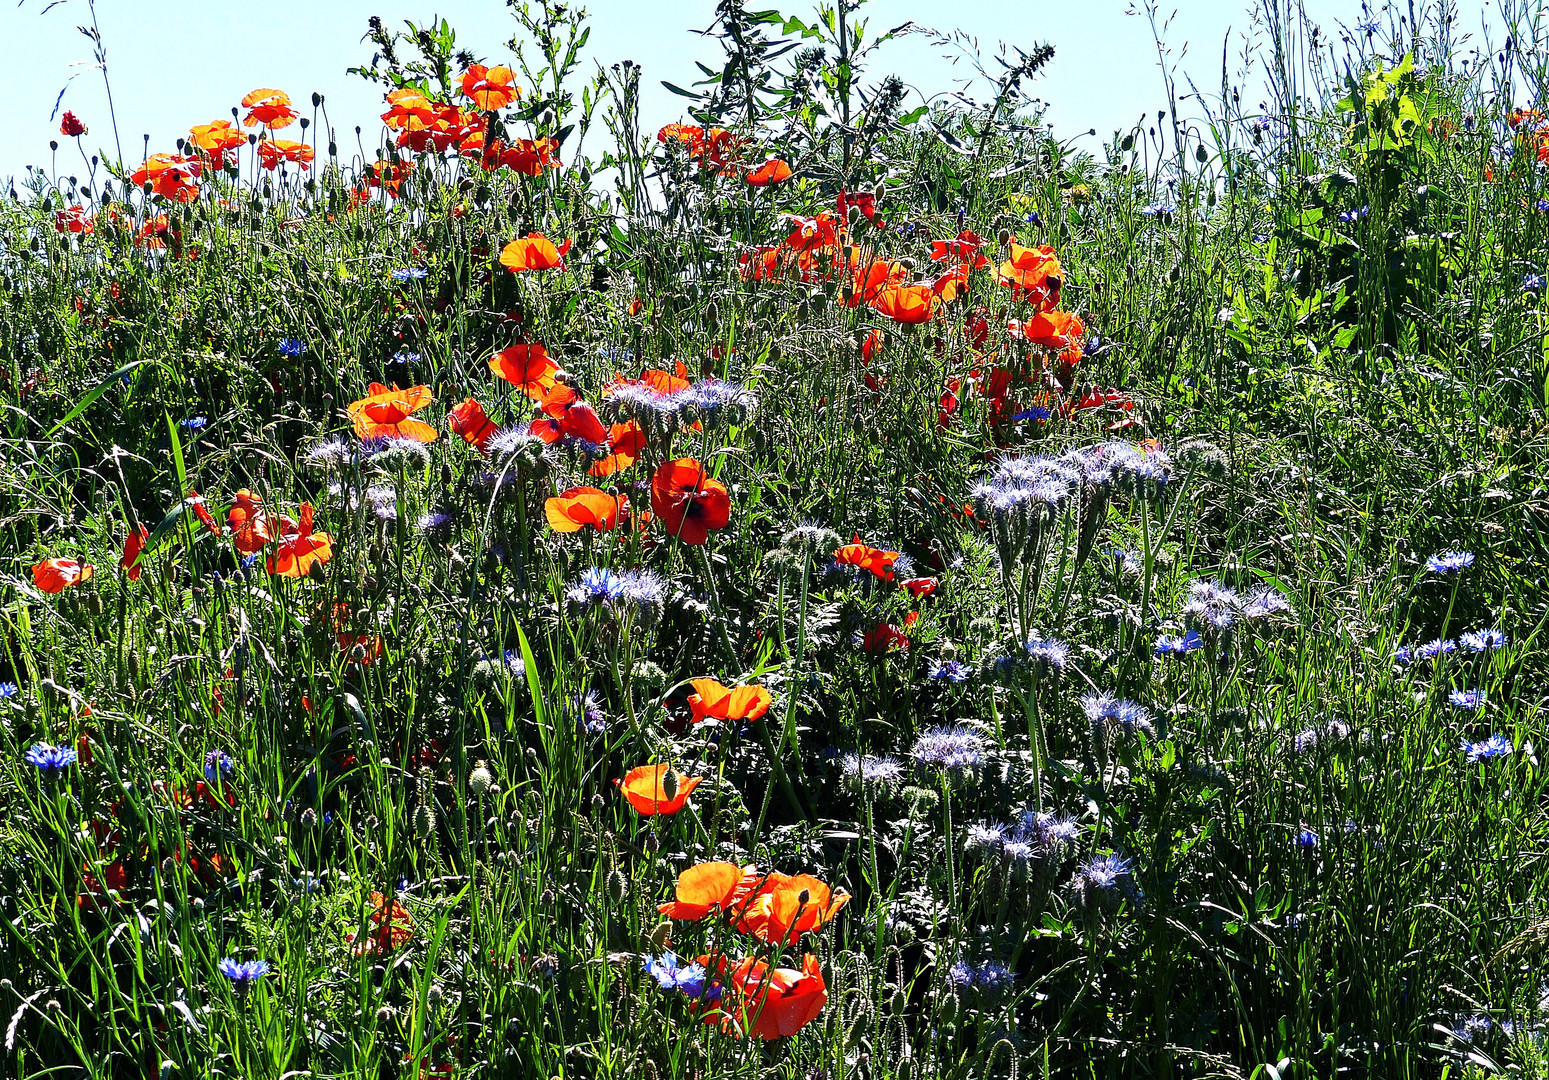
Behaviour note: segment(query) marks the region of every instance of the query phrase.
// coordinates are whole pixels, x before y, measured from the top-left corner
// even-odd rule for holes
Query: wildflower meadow
[[[1061,43],[998,47],[911,24],[884,32],[856,0],[785,14],[735,0],[704,5],[723,62],[679,94],[681,122],[642,128],[640,66],[589,54],[587,13],[557,0],[510,0],[512,42],[464,42],[449,23],[372,19],[349,63],[382,92],[381,121],[349,131],[307,87],[257,88],[237,102],[205,99],[186,81],[187,136],[147,146],[80,104],[0,205],[0,1073],[19,1077],[472,1078],[1302,1078],[1549,1077],[1549,789],[1544,765],[1549,585],[1549,105],[1549,12],[1540,0],[1504,0],[1505,40],[1466,34],[1456,3],[1350,4],[1349,23],[1315,27],[1295,0],[1258,0],[1241,49],[1182,72],[1153,7],[1166,108],[1084,144],[1049,123],[1035,94]],[[967,88],[917,87],[889,67],[890,44],[923,33],[962,56]]]

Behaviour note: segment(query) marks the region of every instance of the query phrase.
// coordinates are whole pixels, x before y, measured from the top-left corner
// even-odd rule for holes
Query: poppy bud
[[[912,1080],[912,1060],[906,1057],[898,1061],[893,1074],[896,1080]]]
[[[555,895],[551,889],[546,889],[540,894],[539,901],[540,906],[547,908],[552,907],[555,901]]]
[[[300,827],[306,830],[310,830],[316,827],[318,819],[315,810],[310,807],[306,807],[301,813],[298,820]]]
[[[875,186],[873,195],[875,201],[880,203],[884,199],[886,192],[886,180],[879,180]]]
[[[1195,153],[1195,157],[1198,162],[1203,163],[1208,162],[1209,154],[1201,143],[1197,148]]]
[[[314,108],[320,107],[325,99],[321,93],[314,91],[311,96],[311,100]]]
[[[938,1014],[943,1024],[951,1024],[956,1016],[958,1004],[956,993],[948,993],[940,999],[938,1007]]]
[[[669,768],[664,773],[661,780],[661,786],[663,794],[669,803],[675,800],[679,790],[678,775],[675,770]]]
[[[654,947],[659,949],[665,946],[669,940],[672,928],[671,920],[662,920],[653,929],[650,935],[650,939]]]
[[[309,568],[308,575],[313,582],[320,582],[326,579],[326,571],[321,561],[314,561]]]
[[[997,234],[997,238],[998,244],[1002,247],[1008,247],[1011,241],[1011,235],[1009,230],[1005,228],[1001,228]]]
[[[51,151],[57,151],[58,147],[58,143],[57,140],[50,140],[50,145]]]
[[[174,871],[176,864],[174,860],[170,856],[163,859],[161,865],[161,873],[165,876],[170,876]]]
[[[845,1038],[846,1049],[853,1050],[860,1044],[869,1025],[869,1017],[864,1009],[856,1015],[847,1030]]]
[[[554,382],[558,384],[570,385],[572,376],[568,371],[561,369],[553,373]]]
[[[621,870],[615,869],[606,878],[606,893],[609,903],[616,907],[622,904],[627,893],[627,881]]]
[[[716,302],[712,301],[706,306],[705,313],[705,319],[708,325],[715,326],[719,320],[719,308]]]
[[[416,836],[422,840],[428,839],[434,831],[435,827],[434,815],[428,802],[421,802],[416,808],[413,818],[413,829]]]
[[[804,888],[797,894],[798,905],[804,907],[811,902],[811,893],[809,889]]]
[[[858,206],[851,205],[847,214],[847,222],[851,228],[857,227],[862,218],[862,213]]]
[[[470,775],[468,783],[469,790],[477,797],[481,797],[487,793],[491,787],[494,779],[485,762],[480,760]]]

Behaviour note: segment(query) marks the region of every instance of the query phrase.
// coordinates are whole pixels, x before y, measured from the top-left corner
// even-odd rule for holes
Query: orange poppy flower
[[[460,84],[462,92],[480,109],[486,111],[496,111],[509,106],[521,96],[521,89],[513,84],[514,74],[510,68],[503,66],[487,67],[481,64],[473,64],[461,75]]]
[[[365,178],[366,182],[369,187],[382,189],[395,198],[399,195],[403,182],[414,172],[414,163],[393,158],[385,158],[374,161]]]
[[[313,509],[309,503],[301,503],[300,522],[296,523],[283,516],[278,518],[279,542],[275,552],[266,563],[271,574],[288,577],[300,577],[306,575],[314,563],[326,564],[332,556],[331,539],[327,534],[313,532]]]
[[[67,137],[76,138],[88,134],[88,128],[72,111],[66,110],[61,119],[60,133]]]
[[[481,405],[476,399],[470,397],[449,411],[447,418],[447,424],[452,433],[459,435],[468,443],[483,451],[487,443],[498,431],[498,427],[489,420]]]
[[[731,689],[710,678],[691,680],[695,693],[689,697],[688,702],[696,724],[712,718],[727,721],[756,721],[766,714],[773,702],[770,693],[763,685],[751,684]]]
[[[264,169],[272,171],[278,168],[282,163],[309,164],[314,160],[314,151],[310,145],[295,141],[262,139],[257,143],[257,150],[261,165]]]
[[[950,303],[956,299],[960,292],[965,291],[969,278],[969,268],[965,265],[960,265],[933,279],[927,286],[933,294],[941,298],[944,303]]]
[[[1080,318],[1067,312],[1059,311],[1048,311],[1039,314],[1025,324],[1024,331],[1028,342],[1061,352],[1061,360],[1072,365],[1080,360],[1085,339],[1085,328]]]
[[[127,576],[130,581],[138,581],[144,568],[136,564],[149,538],[149,531],[142,523],[137,528],[131,528],[126,538],[121,559],[121,567],[127,570]]]
[[[298,119],[299,115],[291,106],[291,100],[287,94],[281,91],[265,88],[252,91],[242,99],[241,106],[250,110],[242,121],[245,127],[263,125],[275,130],[286,127]]]
[[[863,568],[884,581],[892,581],[894,577],[893,565],[900,556],[900,552],[877,549],[863,544],[857,534],[851,543],[840,548],[834,554],[836,561],[842,565],[851,565]]]
[[[356,434],[362,439],[382,437],[401,437],[424,443],[434,442],[438,434],[431,425],[411,418],[411,414],[428,405],[434,398],[428,385],[418,385],[401,391],[395,386],[391,389],[379,383],[371,383],[367,397],[351,403],[346,412],[354,424]]]
[[[92,564],[83,564],[75,560],[64,558],[48,558],[31,568],[35,586],[45,593],[54,594],[62,592],[65,588],[75,586],[91,579],[95,569]]]
[[[212,168],[219,169],[225,168],[225,155],[237,150],[246,143],[246,136],[229,120],[219,119],[205,125],[196,125],[190,128],[189,143],[196,149],[210,156]]]
[[[848,307],[856,307],[863,303],[870,304],[886,289],[895,289],[903,284],[907,271],[900,265],[881,258],[874,260],[866,267],[853,266],[848,276],[847,288],[841,288],[841,301]]]
[[[835,892],[825,883],[807,874],[789,875],[771,871],[762,881],[754,894],[742,907],[737,929],[751,935],[768,944],[795,945],[803,933],[816,931],[829,922],[851,898],[843,889]]]
[[[746,182],[750,185],[758,187],[777,185],[789,179],[793,174],[789,165],[783,160],[776,158],[770,158],[755,169],[749,172],[745,178]]]
[[[613,780],[640,816],[674,815],[684,808],[693,790],[702,782],[699,778],[683,777],[667,764],[632,768],[623,778]],[[677,777],[677,790],[675,796],[669,800],[663,787],[663,778],[670,771]]]
[[[374,635],[340,633],[335,636],[341,653],[351,653],[358,644],[363,650],[362,664],[369,665],[383,656],[385,651],[385,644],[382,637]]]
[[[658,140],[663,143],[677,142],[686,147],[691,155],[697,157],[703,153],[704,145],[704,129],[698,126],[673,123],[659,129]]]
[[[734,970],[730,978],[731,986],[736,992],[734,1008],[722,1027],[751,1033],[764,1040],[793,1036],[820,1014],[828,999],[828,992],[816,956],[805,954],[800,969],[782,968],[770,969],[765,961],[754,958],[743,960]]]
[[[687,369],[681,361],[676,366],[676,375],[657,369],[647,369],[636,379],[625,379],[621,376],[615,376],[614,380],[604,386],[602,392],[604,396],[610,396],[627,386],[635,386],[642,387],[659,396],[670,396],[688,388],[692,385],[687,376]]]
[[[597,531],[608,531],[617,527],[620,511],[627,506],[627,498],[614,496],[593,487],[582,486],[569,489],[554,497],[548,498],[545,503],[545,515],[550,525],[556,532],[573,533],[589,527]]]
[[[524,238],[513,240],[503,248],[499,258],[500,263],[514,273],[532,270],[564,269],[563,257],[570,250],[572,241],[567,239],[563,244],[557,247],[541,233],[534,232]]]
[[[970,269],[984,269],[991,265],[990,261],[982,252],[984,240],[971,230],[963,230],[954,240],[937,240],[932,242],[932,260],[939,262],[956,261]]]
[[[929,285],[910,285],[894,288],[887,288],[880,292],[873,303],[874,308],[881,314],[902,324],[919,324],[929,321],[933,312],[935,294]]]
[[[202,174],[203,165],[196,159],[168,153],[159,153],[151,156],[131,175],[130,182],[138,187],[148,184],[155,193],[171,200],[184,203],[191,202],[198,194],[198,179]]]
[[[370,902],[374,906],[368,917],[372,927],[356,945],[353,951],[357,956],[389,953],[413,938],[413,921],[408,912],[396,899],[390,899],[373,890],[370,894]],[[346,934],[346,942],[357,942],[356,932]]]
[[[421,92],[410,88],[400,88],[389,92],[385,99],[390,108],[380,116],[384,123],[390,129],[402,131],[409,129],[421,130],[428,129],[437,119],[437,105]]]
[[[710,531],[719,530],[729,523],[731,506],[728,492],[724,485],[708,476],[700,462],[688,457],[662,463],[652,477],[652,511],[665,525],[669,534],[688,544],[699,545],[707,542]]]
[[[706,862],[687,868],[679,874],[675,888],[676,901],[659,905],[659,911],[670,918],[688,921],[698,921],[713,913],[732,910],[753,892],[761,877],[756,867],[751,864],[741,867],[729,862]]]
[[[533,401],[542,401],[556,385],[554,375],[561,369],[549,356],[542,344],[515,344],[495,354],[488,360],[488,366],[493,373],[520,389]]]
[[[241,489],[235,494],[233,504],[227,514],[227,522],[233,536],[234,543],[238,551],[245,555],[255,554],[273,540],[270,518],[263,510],[260,497],[248,489]]]
[[[519,139],[502,151],[499,156],[499,164],[521,174],[535,177],[540,176],[545,168],[554,169],[561,167],[562,163],[556,155],[559,147],[555,140],[545,137],[537,140]]]
[[[825,211],[813,217],[803,217],[795,215],[785,215],[792,224],[792,229],[784,244],[796,251],[807,251],[834,246],[838,241],[838,223],[832,215]]]
[[[214,535],[218,537],[221,533],[221,529],[208,509],[202,496],[195,490],[190,490],[188,495],[184,501],[184,505],[193,511],[198,520]]]
[[[646,444],[646,435],[635,420],[630,420],[620,424],[614,424],[609,428],[607,442],[608,454],[591,465],[588,470],[589,475],[599,478],[607,477],[634,464]]]
[[[1055,307],[1059,302],[1062,274],[1061,266],[1053,248],[1047,245],[1036,248],[1025,247],[1013,241],[1010,246],[1009,258],[1000,264],[998,278],[999,283],[1012,289],[1014,296],[1026,296],[1045,310]]]

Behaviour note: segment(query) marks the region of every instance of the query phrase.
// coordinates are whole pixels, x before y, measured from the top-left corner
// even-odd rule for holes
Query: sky
[[[124,158],[137,165],[146,149],[171,151],[190,125],[223,117],[252,88],[273,87],[287,91],[306,115],[313,91],[322,93],[343,154],[361,124],[370,151],[380,130],[381,88],[346,73],[348,66],[369,62],[373,49],[361,40],[371,14],[395,24],[439,14],[457,28],[458,45],[495,64],[507,58],[504,44],[518,28],[502,0],[262,0],[95,0]],[[1095,129],[1105,138],[1165,104],[1156,48],[1139,0],[955,0],[872,0],[860,10],[874,34],[910,20],[937,30],[959,29],[977,38],[987,61],[1001,41],[1027,49],[1039,41],[1054,45],[1057,55],[1031,90],[1049,104],[1048,116],[1061,139]],[[0,35],[10,43],[0,74],[0,98],[7,101],[6,139],[0,140],[0,177],[22,177],[26,164],[50,167],[49,139],[60,139],[57,175],[85,175],[81,155],[50,118],[58,98],[90,127],[85,152],[115,151],[102,75],[91,67],[93,45],[77,28],[93,17],[86,0],[0,0]],[[699,77],[694,60],[715,63],[719,43],[694,35],[710,22],[714,0],[588,0],[592,29],[584,72],[628,58],[643,66],[642,125],[650,130],[680,118],[684,103],[660,86],[663,79],[685,86]],[[1234,67],[1242,33],[1250,32],[1249,0],[1175,0],[1166,6],[1169,59],[1203,86],[1219,86],[1222,43],[1230,36]],[[961,58],[955,65],[924,33],[905,36],[874,53],[870,77],[896,72],[927,94],[950,90],[973,70]],[[1304,0],[1309,15],[1333,32],[1361,16],[1358,0]],[[768,0],[787,14],[810,18],[812,0]],[[1465,20],[1464,27],[1477,26],[1482,0],[1464,0]],[[589,150],[601,151],[599,122]]]

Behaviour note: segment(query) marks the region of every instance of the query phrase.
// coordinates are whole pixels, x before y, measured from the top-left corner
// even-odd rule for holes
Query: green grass
[[[783,157],[795,178],[758,190],[638,131],[634,69],[580,67],[581,14],[517,5],[518,82],[529,89],[504,138],[561,134],[564,167],[531,177],[420,154],[400,198],[351,199],[374,148],[352,158],[313,106],[314,168],[208,174],[186,206],[135,188],[104,162],[89,176],[37,172],[0,209],[0,681],[0,806],[0,1001],[7,1075],[713,1077],[1544,1076],[1542,948],[1549,935],[1542,630],[1549,619],[1543,282],[1549,214],[1533,124],[1509,123],[1545,82],[1538,9],[1517,11],[1513,52],[1465,67],[1444,23],[1353,33],[1334,62],[1282,3],[1265,2],[1259,51],[1178,109],[1200,119],[1117,133],[1096,158],[1062,144],[1025,97],[1046,57],[1031,49],[985,87],[983,110],[915,109],[852,11],[798,26],[719,6],[727,68],[689,107],[747,140],[744,158]],[[581,395],[613,421],[609,382],[653,368],[742,385],[746,408],[701,409],[653,429],[636,465],[600,481],[574,449],[483,454],[447,429],[446,412],[473,395],[497,425],[526,427],[533,404],[488,369],[495,350],[541,341]],[[931,280],[931,242],[976,230],[992,265],[924,327],[894,325],[826,272],[748,280],[738,259],[853,191],[878,188],[881,229],[854,215],[849,241]],[[642,967],[668,948],[680,956],[817,957],[828,1002],[796,1036],[764,1043],[718,1029]],[[679,871],[711,859],[815,876],[853,896],[829,925],[780,950],[721,921],[661,923]],[[694,457],[729,491],[730,524],[694,546],[663,525],[566,536],[547,525],[545,500],[579,483],[616,490],[643,515],[659,462]],[[1060,301],[1095,337],[1061,386],[1004,326],[1034,313],[994,278],[1008,239],[1053,246],[1064,269]],[[199,491],[221,527],[242,488],[288,518],[310,502],[333,553],[307,576],[277,577],[201,524],[187,496]],[[1092,472],[1046,515],[999,514],[978,484],[1006,457],[1071,457],[1146,439],[1168,452],[1104,450],[1117,479]],[[430,386],[435,443],[365,455],[344,410],[375,382]],[[444,34],[375,31],[373,77],[452,100],[465,62]],[[661,762],[703,780],[682,813],[642,819],[614,785],[633,766]],[[689,723],[689,679],[767,686],[773,707],[754,723]],[[589,567],[660,574],[664,603],[583,608],[567,592]],[[1042,810],[1074,821],[1068,843],[1023,861],[987,842],[984,827]],[[1204,581],[1289,602],[1218,630],[1184,605]],[[983,745],[975,768],[937,769],[910,756],[922,733],[964,724]],[[504,245],[533,231],[573,243],[563,269],[511,274],[497,261]],[[893,583],[830,565],[852,535],[913,562]],[[1394,650],[1490,626],[1506,647],[1396,664]],[[34,587],[31,567],[52,556],[95,563],[92,579],[51,596]],[[1080,699],[1101,691],[1142,705],[1144,724],[1092,726]],[[398,900],[409,938],[369,951],[376,892]],[[90,750],[54,779],[23,758],[38,742]],[[842,772],[847,753],[896,757],[898,772],[861,785]],[[152,536],[134,582],[117,558],[133,522]],[[216,966],[226,957],[272,965],[245,993]],[[1028,660],[1030,636],[1069,644],[1064,670]],[[56,229],[54,213],[76,203],[97,217],[89,236]],[[1010,406],[997,413],[981,390],[997,368],[1013,372]],[[1452,548],[1476,555],[1456,577],[1427,571],[1426,558]],[[1130,407],[1064,410],[1095,387],[1124,393]],[[1512,753],[1471,764],[1459,746],[1495,735]],[[1192,627],[1205,647],[1159,658],[1155,643]],[[1009,972],[991,987],[953,979],[959,961]],[[1262,116],[1246,102],[1263,61],[1274,105]],[[1088,865],[1111,854],[1130,867],[1107,887]],[[230,755],[231,774],[197,789],[213,751]],[[163,213],[162,250],[134,240]],[[918,600],[899,581],[938,578]]]

